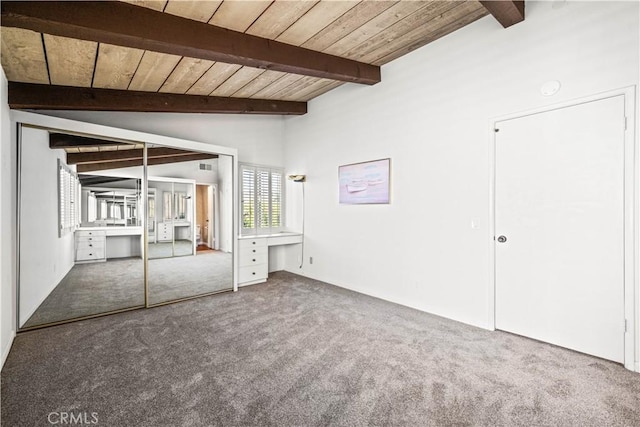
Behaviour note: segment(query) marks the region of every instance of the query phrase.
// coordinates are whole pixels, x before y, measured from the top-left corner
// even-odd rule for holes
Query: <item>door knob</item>
[[[497,240],[498,242],[503,243],[507,241],[507,240],[506,236],[502,235],[497,238]]]

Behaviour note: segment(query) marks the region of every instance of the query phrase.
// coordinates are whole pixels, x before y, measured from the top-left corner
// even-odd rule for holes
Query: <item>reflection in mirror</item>
[[[137,307],[144,306],[144,272],[142,256],[142,244],[141,189],[142,167],[128,167],[124,173],[122,165],[142,164],[142,144],[126,144],[55,133],[24,126],[21,130],[20,154],[19,233],[19,327],[23,329]],[[129,159],[127,163],[120,161],[125,155]]]
[[[149,222],[157,223],[157,234],[149,232],[149,245],[148,253],[149,259],[164,258],[192,255],[195,253],[195,241],[194,212],[193,203],[195,191],[195,181],[175,178],[159,177],[149,178],[149,198],[158,193],[163,194],[162,212],[154,210],[154,215],[149,214]]]
[[[154,230],[148,226],[148,276],[149,304],[154,305],[181,299],[233,289],[232,246],[232,157],[200,153],[191,153],[182,159],[177,156],[171,162],[148,166],[148,185],[149,199],[153,198],[154,212],[149,209],[149,223],[155,222]]]

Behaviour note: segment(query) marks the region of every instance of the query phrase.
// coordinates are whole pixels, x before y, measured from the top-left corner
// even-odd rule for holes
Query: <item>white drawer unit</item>
[[[76,263],[95,262],[106,261],[106,231],[91,231],[83,230],[75,232],[75,259]]]
[[[244,286],[264,282],[266,281],[268,274],[268,249],[265,238],[254,238],[250,239],[239,239],[239,265],[238,280],[239,286]]]
[[[173,239],[173,230],[174,232],[173,224],[169,222],[162,222],[158,223],[157,232],[157,241],[161,242],[172,241]]]

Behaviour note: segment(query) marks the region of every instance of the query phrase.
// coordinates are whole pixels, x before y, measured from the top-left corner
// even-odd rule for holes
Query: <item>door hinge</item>
[[[628,128],[628,118],[626,117],[624,117],[624,130],[626,131]]]
[[[624,331],[625,333],[628,332],[628,323],[626,318],[624,321]]]

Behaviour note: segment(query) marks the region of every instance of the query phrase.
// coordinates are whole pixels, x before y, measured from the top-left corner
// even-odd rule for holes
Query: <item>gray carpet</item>
[[[143,260],[138,258],[115,259],[100,263],[76,264],[27,321],[23,327],[29,327],[144,305],[144,285]],[[152,304],[229,289],[233,289],[232,262],[232,254],[216,251],[205,251],[193,256],[149,260],[149,299]]]
[[[131,312],[21,334],[17,337],[2,373],[2,426],[44,426],[50,411],[95,412],[101,426],[194,426],[215,425],[238,426],[362,426],[366,425],[447,426],[640,426],[640,375],[626,370],[620,365],[506,333],[486,331],[290,274],[277,272],[265,283],[222,294],[156,308]]]
[[[76,264],[72,268],[25,323],[24,327],[28,327],[112,311],[144,305],[144,267],[142,258],[124,258],[95,263]]]
[[[203,251],[194,256],[186,256],[149,260],[149,304],[156,304],[182,298],[219,291],[233,289],[233,254],[217,251]]]
[[[148,248],[148,253],[149,259],[173,257],[174,256],[185,256],[193,254],[193,243],[189,240],[176,240],[173,242],[165,242],[149,243]]]

